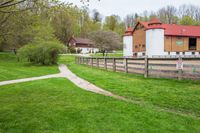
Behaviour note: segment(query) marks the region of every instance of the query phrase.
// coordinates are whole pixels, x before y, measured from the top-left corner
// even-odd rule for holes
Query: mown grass
[[[105,54],[105,57],[123,57],[123,52],[121,51],[119,51],[115,53],[109,53]],[[97,57],[103,57],[103,54],[101,53],[95,53],[97,54],[93,54],[90,56]]]
[[[16,55],[9,53],[0,53],[0,81],[16,79],[20,78],[24,78],[38,76],[50,74],[58,73],[57,65],[51,66],[43,66],[39,65],[31,64],[27,62],[18,62],[17,59]]]
[[[62,56],[60,60],[63,63],[67,64],[70,69],[79,76],[104,89],[133,100],[142,101],[148,105],[151,104],[162,108],[166,108],[172,110],[176,112],[190,113],[196,116],[200,117],[200,81],[193,81],[187,80],[181,81],[169,79],[163,79],[147,78],[147,79],[140,75],[129,74],[119,73],[108,71],[103,70],[82,65],[78,65],[74,63],[74,57],[70,56]]]
[[[161,132],[200,132],[200,121],[187,117],[178,116],[173,114],[157,111],[147,106],[141,106],[130,103],[123,102],[112,98],[84,91],[77,87],[67,80],[62,78],[58,78],[56,79],[49,79],[30,82],[10,85],[0,86],[0,132],[13,133],[42,133],[46,132],[51,133],[61,133],[65,132],[70,133],[117,133],[146,132],[150,133]]]

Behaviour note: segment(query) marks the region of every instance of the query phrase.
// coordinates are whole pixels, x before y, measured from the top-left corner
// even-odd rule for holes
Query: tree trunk
[[[105,55],[105,50],[102,50],[103,58]]]
[[[17,53],[16,49],[13,49],[14,54],[16,55]]]

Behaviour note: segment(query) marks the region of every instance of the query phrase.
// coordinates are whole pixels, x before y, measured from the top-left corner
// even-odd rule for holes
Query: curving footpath
[[[18,79],[14,80],[4,81],[0,82],[0,86],[5,85],[19,83],[32,81],[44,79],[53,78],[61,77],[60,74],[51,74],[53,75],[48,75],[37,77],[26,78],[22,79]]]

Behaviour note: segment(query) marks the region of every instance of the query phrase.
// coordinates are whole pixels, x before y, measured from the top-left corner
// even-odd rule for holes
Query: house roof
[[[164,29],[165,31],[164,33],[167,37],[167,35],[172,36],[187,36],[200,37],[200,26],[188,26],[184,25],[170,24],[162,24],[158,19],[154,19],[149,22],[145,22],[139,21],[134,28],[132,32],[133,33],[138,24],[142,24],[145,28],[146,30],[151,29]],[[127,30],[125,33],[126,34]]]
[[[94,42],[87,38],[75,38],[73,37],[69,40],[73,39],[76,43],[83,44],[94,44]]]

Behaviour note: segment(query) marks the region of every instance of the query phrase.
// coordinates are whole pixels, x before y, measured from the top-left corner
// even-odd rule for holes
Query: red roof
[[[156,18],[152,18],[154,19],[151,19],[148,25],[158,24],[162,24],[160,20]]]
[[[134,28],[132,32],[132,34],[131,32],[127,32],[128,30],[125,32],[125,35],[131,33],[131,35],[132,35],[134,31],[138,24],[142,24],[145,28],[146,30],[153,29],[164,29],[165,31],[164,35],[165,33],[166,37],[167,35],[172,36],[185,36],[200,37],[200,26],[188,26],[184,25],[170,24],[163,24],[157,19],[153,19],[149,22],[145,22],[139,21]],[[154,24],[156,25],[153,25]]]
[[[127,30],[125,32],[124,36],[132,36],[133,30],[133,28],[127,28]]]
[[[165,30],[165,35],[180,36],[187,36],[200,37],[200,26],[187,26],[183,25],[169,24],[163,24],[163,26]]]

